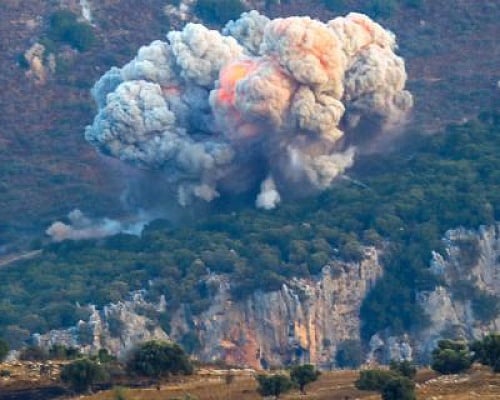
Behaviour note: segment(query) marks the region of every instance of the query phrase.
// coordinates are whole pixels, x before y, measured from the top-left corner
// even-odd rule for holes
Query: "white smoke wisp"
[[[269,176],[262,182],[261,187],[261,191],[258,195],[256,201],[256,207],[268,210],[274,209],[278,205],[281,200],[279,192],[277,190],[272,176]]]
[[[183,30],[168,33],[166,41],[156,41],[140,49],[136,57],[122,68],[114,67],[101,77],[91,90],[99,110],[92,125],[86,127],[85,138],[104,153],[140,167],[161,172],[167,185],[176,193],[179,204],[187,206],[197,198],[208,202],[218,197],[262,187],[256,203],[258,207],[273,208],[281,199],[328,188],[337,176],[353,165],[357,148],[365,140],[402,123],[413,104],[412,95],[404,89],[407,78],[403,59],[396,54],[395,36],[365,15],[354,13],[324,23],[307,17],[290,17],[271,20],[254,10],[229,23],[220,33],[198,24],[187,24]]]
[[[73,240],[96,239],[102,238],[122,233],[132,234],[138,236],[141,234],[144,227],[151,219],[143,215],[136,221],[124,223],[108,218],[96,219],[92,219],[86,216],[79,209],[75,209],[68,214],[69,223],[65,223],[61,221],[57,221],[53,223],[47,228],[46,233],[55,242],[60,242],[66,240]]]

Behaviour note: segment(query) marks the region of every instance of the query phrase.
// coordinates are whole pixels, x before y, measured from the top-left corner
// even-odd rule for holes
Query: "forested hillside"
[[[66,241],[45,246],[41,257],[0,269],[0,335],[19,345],[29,332],[44,332],[49,329],[70,326],[87,314],[86,304],[102,305],[120,300],[132,290],[147,288],[151,300],[164,294],[170,311],[183,303],[187,303],[195,314],[206,308],[215,289],[204,281],[209,273],[229,274],[235,299],[243,298],[257,289],[267,291],[276,289],[289,278],[315,275],[330,259],[360,260],[363,245],[371,245],[383,249],[385,274],[365,300],[361,313],[363,338],[367,339],[378,330],[389,327],[395,332],[422,327],[425,322],[415,299],[415,291],[431,289],[438,282],[428,269],[432,250],[440,251],[442,236],[447,229],[459,226],[474,228],[500,220],[500,113],[489,111],[462,125],[452,125],[438,135],[426,136],[414,132],[410,140],[401,139],[397,150],[391,154],[365,155],[350,173],[320,196],[285,203],[276,210],[265,212],[242,207],[216,213],[179,228],[160,220],[152,222],[140,237],[123,234],[100,240]],[[474,258],[474,243],[464,243],[464,257]],[[168,331],[169,314],[152,315]],[[474,293],[473,299],[484,300],[481,293]]]
[[[166,6],[179,3],[171,0],[153,0],[137,9],[137,2],[130,0],[114,0],[90,1],[93,21],[84,31],[94,38],[83,46],[73,35],[83,30],[79,23],[73,26],[74,30],[66,30],[54,24],[54,16],[62,10],[69,10],[79,17],[82,13],[80,2],[73,0],[46,2],[34,2],[30,0],[6,0],[1,3],[0,21],[2,56],[0,60],[3,93],[0,100],[0,253],[16,245],[21,247],[26,243],[22,235],[40,234],[52,222],[76,208],[97,216],[123,215],[124,211],[118,199],[126,184],[122,170],[96,154],[83,138],[84,127],[91,122],[95,111],[89,90],[101,74],[113,65],[121,66],[133,57],[139,47],[164,36],[171,28],[179,29],[179,23],[164,12]],[[490,104],[493,96],[497,96],[499,47],[497,41],[500,6],[495,1],[456,0],[451,7],[448,0],[291,0],[260,2],[261,12],[269,16],[306,15],[325,21],[351,11],[364,11],[397,34],[400,53],[405,59],[408,72],[408,87],[416,99],[412,123],[420,130],[433,131],[451,121],[459,121],[476,114]],[[213,0],[198,1],[194,12],[206,24],[219,27],[242,10],[237,1],[225,0],[224,12],[213,12]],[[48,47],[43,59],[46,70],[45,83],[37,82],[29,72],[25,54],[35,42]],[[55,66],[52,71],[47,64],[50,53],[54,58]]]

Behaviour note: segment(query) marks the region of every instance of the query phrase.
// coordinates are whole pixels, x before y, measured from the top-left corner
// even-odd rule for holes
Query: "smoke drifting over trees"
[[[355,153],[360,144],[402,121],[412,106],[412,96],[405,89],[406,74],[403,59],[394,53],[396,47],[394,35],[362,14],[352,13],[324,23],[307,17],[290,17],[271,20],[254,10],[228,23],[221,33],[197,24],[187,24],[183,30],[169,32],[166,41],[156,41],[140,49],[136,57],[122,68],[114,67],[101,77],[92,90],[98,109],[94,122],[85,131],[86,139],[104,153],[146,169],[161,171],[165,182],[182,206],[190,205],[197,198],[210,201],[219,196],[237,194],[261,188],[256,200],[257,207],[272,209],[282,199],[325,189],[354,162]]]

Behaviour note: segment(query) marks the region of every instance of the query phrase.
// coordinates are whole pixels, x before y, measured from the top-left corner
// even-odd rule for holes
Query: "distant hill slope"
[[[69,6],[75,13],[80,13],[78,1],[42,2],[5,0],[1,5],[0,19],[1,76],[0,117],[0,245],[16,239],[20,233],[35,230],[39,232],[53,220],[78,207],[92,213],[109,215],[121,212],[118,197],[124,186],[119,169],[97,155],[82,137],[84,127],[92,121],[94,110],[89,91],[95,80],[112,65],[121,65],[130,59],[141,45],[164,36],[170,27],[162,10],[167,0],[154,0],[142,3],[139,10],[134,0],[103,0],[94,5],[93,12],[97,42],[87,52],[79,53],[63,45],[56,51],[56,68],[54,73],[49,73],[45,84],[41,85],[26,77],[26,71],[20,64],[20,55],[46,35],[50,15],[58,9]],[[452,3],[444,0],[422,0],[417,8],[402,6],[383,19],[383,24],[397,33],[401,52],[406,59],[409,76],[409,89],[414,93],[416,104],[412,125],[424,131],[432,131],[451,121],[459,121],[468,118],[498,100],[500,47],[496,42],[499,36],[500,3],[492,1],[457,0]],[[271,6],[266,13],[272,16],[308,14],[326,21],[336,15],[320,1],[297,0]],[[367,1],[345,0],[342,12],[366,8]]]

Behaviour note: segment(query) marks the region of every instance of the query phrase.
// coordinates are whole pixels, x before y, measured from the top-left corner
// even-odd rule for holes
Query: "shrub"
[[[371,0],[368,5],[366,10],[369,15],[376,18],[387,18],[391,16],[396,10],[398,6],[397,0]]]
[[[403,5],[407,7],[418,9],[420,9],[422,8],[424,4],[423,0],[403,0]]]
[[[113,399],[116,400],[127,400],[126,391],[126,389],[120,386],[118,386],[113,388]]]
[[[9,347],[7,342],[2,339],[0,339],[0,362],[2,362],[6,357],[9,351]]]
[[[30,65],[28,61],[23,53],[19,53],[17,57],[17,63],[19,66],[21,68],[26,70],[30,68]]]
[[[468,369],[472,363],[472,358],[466,342],[447,340],[440,340],[438,343],[438,348],[432,351],[432,363],[431,368],[436,371],[442,374],[453,374],[462,372]]]
[[[127,368],[129,372],[134,373],[138,375],[157,378],[164,376],[182,374],[187,375],[193,373],[193,366],[184,352],[181,347],[176,344],[162,341],[150,341],[142,344],[133,351],[130,358],[127,363]]]
[[[376,391],[380,392],[389,381],[397,378],[397,374],[392,371],[378,370],[365,370],[360,372],[360,376],[358,380],[355,381],[355,387],[360,390],[369,390]]]
[[[80,51],[85,51],[89,49],[95,41],[95,37],[91,26],[85,23],[79,22],[77,20],[77,16],[69,10],[61,10],[54,13],[50,16],[49,26],[49,30],[48,34],[50,39],[63,42],[68,44]]]
[[[195,5],[194,10],[196,15],[207,23],[218,24],[223,24],[232,19],[237,19],[241,13],[245,11],[245,8],[243,4],[240,0],[198,0]]]
[[[411,379],[413,379],[416,375],[417,370],[415,366],[411,362],[406,360],[400,362],[393,360],[390,363],[390,370],[404,377]]]
[[[41,348],[37,346],[29,346],[23,349],[22,349],[19,355],[19,359],[25,361],[44,361],[48,359],[48,352],[44,349]]]
[[[300,389],[301,393],[305,394],[305,386],[308,384],[317,380],[320,374],[320,372],[316,370],[313,365],[307,364],[293,367],[290,372],[291,381],[296,384]]]
[[[345,0],[323,0],[325,7],[329,10],[340,14],[341,13],[345,10]]]
[[[293,385],[289,377],[279,374],[267,376],[265,375],[258,375],[256,379],[258,383],[258,392],[263,396],[274,396],[278,399],[281,394],[290,390],[293,386]]]
[[[471,348],[474,354],[473,357],[474,360],[479,362],[484,365],[490,366],[495,373],[500,373],[500,334],[498,333],[487,335],[483,340],[472,343]]]
[[[411,380],[406,377],[401,376],[390,380],[383,386],[381,394],[383,400],[416,400],[415,388],[415,384]]]
[[[104,379],[105,375],[104,369],[97,363],[85,358],[79,359],[69,364],[66,364],[61,371],[61,380],[66,383],[77,393],[88,392],[96,382]]]
[[[48,356],[50,359],[65,360],[70,360],[78,358],[80,355],[79,349],[72,347],[67,347],[63,345],[59,344],[55,344],[49,349]]]

